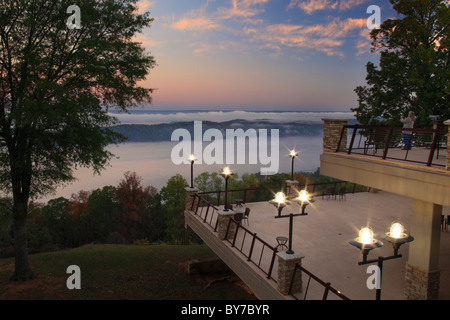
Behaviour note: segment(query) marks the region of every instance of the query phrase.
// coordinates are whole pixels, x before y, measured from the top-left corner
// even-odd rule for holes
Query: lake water
[[[93,175],[92,170],[87,168],[77,169],[75,174],[78,180],[67,186],[58,188],[55,193],[39,200],[44,201],[61,196],[68,198],[73,194],[81,190],[90,191],[108,185],[117,186],[126,171],[136,172],[141,177],[143,185],[151,185],[159,189],[166,185],[168,179],[176,174],[180,174],[190,183],[190,164],[175,165],[172,161],[171,154],[173,148],[179,142],[146,142],[142,143],[129,143],[108,147],[116,157],[110,160],[110,165],[99,175]],[[322,118],[339,118],[350,119],[354,118],[354,113],[347,111],[338,112],[334,111],[244,111],[220,111],[184,110],[180,111],[168,110],[134,109],[127,113],[113,113],[122,124],[148,124],[167,123],[185,121],[211,121],[218,122],[238,119],[255,121],[262,120],[269,120],[276,123],[295,121],[304,121],[322,123]],[[290,173],[291,167],[291,160],[288,154],[290,149],[294,148],[299,152],[299,157],[295,159],[294,171],[314,172],[320,165],[320,156],[322,152],[323,136],[308,137],[300,136],[293,137],[280,137],[278,146],[279,154],[279,165],[278,172]],[[267,167],[258,160],[258,164],[228,164],[234,172],[239,174],[260,172],[261,167]],[[226,164],[214,164],[210,165],[194,163],[194,176],[206,171],[211,172],[219,172]],[[210,142],[204,142],[203,147],[207,146]],[[248,158],[248,145],[245,150]]]
[[[146,142],[144,143],[127,143],[116,146],[112,146],[108,148],[115,156],[110,162],[109,166],[99,175],[93,175],[92,170],[87,168],[82,168],[75,171],[76,181],[65,187],[58,188],[56,194],[47,196],[39,201],[44,201],[61,196],[68,198],[73,194],[81,190],[90,191],[108,185],[117,186],[126,171],[136,172],[142,179],[143,185],[151,185],[159,189],[166,185],[168,179],[176,174],[181,174],[190,184],[190,164],[175,165],[170,158],[173,147],[179,142]],[[279,172],[291,173],[291,160],[287,153],[294,147],[299,154],[294,163],[294,170],[311,172],[316,170],[320,165],[319,157],[322,152],[322,136],[312,137],[298,136],[296,137],[279,138]],[[259,172],[262,166],[267,167],[267,165],[258,164],[229,164],[231,169],[238,174]],[[194,164],[194,177],[203,172],[220,172],[225,164]],[[203,147],[207,146],[210,142],[204,142]]]

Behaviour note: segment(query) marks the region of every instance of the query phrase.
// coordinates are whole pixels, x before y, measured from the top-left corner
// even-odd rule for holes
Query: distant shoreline
[[[109,112],[110,115],[116,117],[120,125],[129,124],[151,125],[154,124],[169,124],[179,122],[208,121],[219,123],[230,121],[239,121],[243,120],[256,122],[263,121],[269,121],[275,123],[295,122],[299,121],[306,122],[313,122],[322,124],[322,118],[336,118],[355,119],[354,113],[347,111],[340,112],[336,111],[327,112],[323,111],[231,111],[224,111],[218,110],[214,111],[188,110],[149,110],[135,109],[126,113],[114,111]]]
[[[255,121],[243,120],[233,120],[221,122],[206,121],[202,121],[203,130],[207,130],[212,128],[220,130],[224,134],[227,129],[241,129],[245,130],[252,129],[258,130],[265,129],[269,131],[278,128],[280,137],[301,136],[305,137],[320,136],[323,132],[323,127],[322,123],[311,121],[272,122],[268,119]],[[152,124],[121,124],[110,127],[111,129],[127,137],[127,142],[156,142],[171,141],[171,136],[174,130],[182,128],[187,130],[193,134],[194,121],[179,122]]]

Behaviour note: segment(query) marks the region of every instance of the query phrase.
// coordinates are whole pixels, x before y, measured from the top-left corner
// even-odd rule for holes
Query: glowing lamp
[[[221,173],[224,177],[225,181],[225,203],[224,207],[225,207],[224,211],[228,211],[228,180],[231,174],[232,173],[230,168],[228,167],[224,167]]]
[[[278,218],[279,216],[280,218],[282,209],[287,205],[290,204],[286,199],[286,195],[282,192],[278,192],[277,194],[276,192],[274,199],[269,201],[269,203],[273,204],[277,208],[278,214]]]
[[[225,177],[231,175],[231,171],[229,167],[225,167],[225,169],[224,167],[222,173]]]
[[[414,240],[414,238],[406,233],[405,230],[404,226],[399,222],[393,222],[390,227],[389,232],[386,233],[385,238],[388,241],[392,244],[394,250],[394,254],[397,255],[400,246],[405,243],[410,242]]]
[[[364,227],[360,229],[358,236],[359,241],[364,245],[373,244],[374,240],[373,233],[372,229],[369,227]]]
[[[301,202],[308,202],[309,200],[309,195],[307,191],[305,190],[301,190],[298,197]]]
[[[279,192],[275,195],[274,202],[278,203],[278,205],[283,204],[286,202],[286,197],[284,193],[283,192]]]
[[[404,230],[404,228],[402,224],[398,222],[393,222],[390,228],[389,235],[389,236],[393,238],[401,238],[405,237]]]
[[[295,158],[298,154],[299,153],[294,150],[296,149],[294,149],[290,151],[289,155],[291,158]]]
[[[369,251],[375,248],[383,247],[383,243],[374,238],[374,234],[372,229],[370,227],[366,226],[361,228],[359,232],[358,237],[348,242],[352,245],[360,249],[363,255],[363,261],[366,261]]]

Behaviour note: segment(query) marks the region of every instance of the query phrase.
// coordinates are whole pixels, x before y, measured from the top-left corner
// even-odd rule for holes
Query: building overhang
[[[450,206],[450,172],[443,169],[432,168],[424,166],[378,159],[361,156],[350,155],[343,153],[324,152],[320,157],[320,168],[321,174],[338,179],[355,183],[409,197],[445,206]]]

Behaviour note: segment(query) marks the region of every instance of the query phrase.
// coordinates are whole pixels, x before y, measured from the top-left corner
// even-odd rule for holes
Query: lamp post
[[[225,167],[221,173],[225,180],[225,207],[224,211],[228,211],[228,198],[227,194],[228,184],[228,180],[231,174],[231,171],[229,167]]]
[[[278,215],[274,218],[289,218],[289,234],[288,241],[289,239],[287,254],[294,254],[294,251],[292,250],[293,218],[297,216],[303,216],[308,214],[304,212],[306,207],[310,200],[308,194],[304,189],[299,194],[299,198],[293,200],[297,202],[301,202],[302,209],[302,213],[296,214],[291,213],[288,215],[281,215],[282,210],[289,202],[286,201],[286,196],[281,192],[277,193],[274,200],[268,201],[272,204],[277,207]]]
[[[376,290],[376,300],[380,300],[381,296],[381,283],[383,267],[383,262],[387,260],[397,259],[403,256],[397,252],[402,244],[413,241],[413,237],[405,233],[405,230],[403,226],[400,222],[395,222],[391,224],[390,231],[386,233],[384,238],[392,244],[394,252],[394,255],[386,257],[380,256],[376,259],[367,260],[367,256],[372,249],[378,248],[383,246],[383,243],[374,238],[373,230],[367,226],[360,229],[358,237],[349,241],[350,244],[360,249],[364,259],[357,264],[361,265],[377,263],[379,268],[380,276],[379,278],[380,282],[379,286]]]
[[[299,153],[295,151],[295,147],[294,149],[290,151],[289,155],[291,158],[291,181],[295,180],[293,179],[294,171],[294,160],[297,156],[298,154]]]
[[[194,155],[192,154],[191,154],[188,159],[189,159],[189,160],[191,164],[191,188],[193,188],[193,166],[196,159]]]

